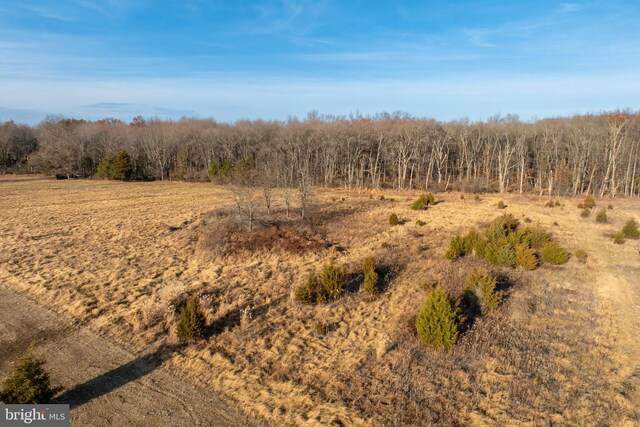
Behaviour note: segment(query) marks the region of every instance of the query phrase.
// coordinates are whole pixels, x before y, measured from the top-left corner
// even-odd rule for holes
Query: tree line
[[[130,124],[110,118],[93,122],[51,116],[35,127],[6,122],[0,125],[0,172],[21,172],[103,177],[112,179],[224,181],[239,174],[279,188],[307,188],[312,185],[345,187],[358,189],[371,188],[519,192],[559,195],[594,194],[600,196],[640,196],[640,112],[616,111],[606,113],[524,122],[514,115],[498,116],[479,122],[464,120],[446,122],[412,117],[406,114],[382,114],[371,117],[337,117],[310,113],[304,120],[292,119],[285,122],[254,120],[245,120],[230,124],[198,119],[167,121],[137,117]]]

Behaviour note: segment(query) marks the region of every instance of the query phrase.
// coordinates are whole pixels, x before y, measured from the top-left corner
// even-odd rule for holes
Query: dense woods
[[[614,112],[525,122],[514,116],[497,116],[485,122],[455,121],[446,123],[399,114],[349,118],[309,114],[305,120],[291,119],[286,122],[240,121],[233,124],[216,123],[212,120],[184,119],[173,122],[135,118],[129,125],[113,118],[92,122],[50,116],[34,128],[9,122],[0,125],[0,172],[38,173],[134,179],[224,181],[240,176],[262,186],[307,189],[312,185],[364,188],[394,187],[400,189],[531,192],[555,195],[590,193],[600,196],[640,196],[640,113]],[[125,165],[123,170],[109,172],[116,157]]]

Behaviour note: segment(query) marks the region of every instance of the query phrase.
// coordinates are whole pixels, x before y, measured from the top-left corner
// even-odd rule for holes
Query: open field
[[[640,420],[640,363],[640,241],[632,240],[616,246],[609,237],[630,218],[640,219],[640,199],[601,199],[598,208],[612,204],[607,225],[580,216],[579,199],[556,198],[563,206],[548,208],[545,197],[486,194],[476,201],[471,194],[437,193],[437,204],[422,212],[408,208],[418,193],[384,190],[369,192],[314,189],[315,212],[307,223],[285,221],[280,192],[274,191],[274,217],[288,225],[301,244],[291,250],[285,245],[266,252],[255,245],[241,245],[234,251],[220,249],[221,212],[233,209],[233,197],[225,187],[193,183],[131,183],[79,180],[56,181],[31,177],[0,177],[0,287],[66,316],[81,333],[106,339],[127,354],[144,355],[164,349],[161,367],[200,387],[228,397],[249,416],[277,425],[636,425]],[[453,234],[490,221],[504,212],[546,227],[572,253],[581,247],[589,255],[584,265],[573,257],[563,266],[544,265],[533,271],[496,268],[470,256],[452,263],[442,257]],[[434,283],[454,284],[475,266],[483,266],[504,277],[506,298],[498,311],[476,321],[450,352],[425,349],[409,327]],[[302,305],[293,300],[294,288],[331,261],[350,272],[357,272],[365,258],[373,255],[386,280],[380,296],[367,298],[355,285],[343,298],[328,304]],[[187,295],[200,295],[209,326],[206,341],[175,348],[175,310]],[[52,368],[53,380],[70,389],[87,380],[74,373]],[[65,350],[52,345],[43,349],[48,359],[57,360]],[[15,341],[9,326],[0,330],[3,346]],[[401,224],[393,227],[387,222],[391,212],[399,216]],[[3,318],[14,315],[0,311],[0,325],[12,325]],[[122,352],[109,363],[128,363]],[[5,376],[8,364],[2,360],[0,378]],[[508,206],[503,211],[495,207],[500,199]],[[84,405],[99,405],[98,399]]]

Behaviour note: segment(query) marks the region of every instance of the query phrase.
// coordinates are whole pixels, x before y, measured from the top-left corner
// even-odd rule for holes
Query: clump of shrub
[[[598,211],[596,215],[596,221],[599,223],[607,223],[608,221],[608,219],[606,213],[606,209],[603,208]]]
[[[541,248],[540,253],[540,257],[543,262],[556,265],[565,264],[568,260],[568,251],[556,242],[552,241],[547,243]]]
[[[314,304],[323,303],[338,299],[342,295],[344,284],[344,274],[342,270],[332,264],[328,264],[322,270],[319,277],[316,273],[311,273],[305,283],[296,288],[294,295],[296,301],[306,304]]]
[[[363,282],[362,287],[363,291],[370,295],[376,295],[378,292],[378,274],[375,267],[375,260],[370,257],[364,260],[363,267]]]
[[[629,219],[625,224],[621,231],[625,238],[632,239],[640,239],[640,231],[638,227],[638,223],[633,219]]]
[[[465,256],[471,253],[474,248],[476,242],[479,238],[478,233],[474,230],[473,230],[464,236],[458,235],[455,236],[451,239],[449,247],[445,254],[446,258],[452,261]]]
[[[589,216],[591,212],[592,211],[588,208],[584,208],[581,212],[581,217],[585,218]]]
[[[552,208],[556,206],[556,204],[553,200],[549,200],[545,205],[545,207]]]
[[[435,202],[435,198],[433,194],[429,192],[430,193],[423,194],[418,197],[411,205],[411,209],[416,210],[426,210],[429,205],[433,205]]]
[[[613,205],[611,204],[610,203],[607,207],[607,209],[612,210],[614,209]]]
[[[344,276],[342,270],[332,264],[329,264],[324,267],[321,273],[321,280],[322,286],[327,296],[327,300],[333,300],[337,299],[341,296],[343,288]]]
[[[590,195],[588,195],[583,202],[578,205],[578,208],[583,209],[591,209],[595,207],[596,203],[594,197]]]
[[[549,253],[553,250],[564,252],[564,258],[568,257],[567,251],[555,242],[550,233],[539,226],[530,226],[520,229],[518,220],[512,214],[504,214],[491,222],[485,231],[484,238],[474,229],[465,236],[455,234],[450,241],[449,247],[445,254],[446,258],[452,261],[472,253],[477,257],[485,259],[496,266],[513,267],[520,266],[527,270],[534,270],[539,264],[539,260],[551,263],[565,263],[566,259],[562,262],[553,262],[562,258],[562,256],[549,256],[548,261],[542,258],[542,250],[547,247],[546,251]]]
[[[399,223],[399,219],[397,215],[398,214],[393,213],[389,216],[388,220],[389,224],[393,226],[398,225]]]
[[[529,245],[532,249],[538,249],[542,248],[545,244],[553,240],[551,234],[542,227],[538,226],[528,226],[522,230],[522,238],[521,243],[525,243]]]
[[[497,203],[497,208],[500,209],[505,209],[506,207],[505,203],[501,200]]]
[[[495,289],[497,283],[495,277],[492,277],[486,270],[482,269],[468,275],[466,283],[467,285],[467,291],[473,294],[478,303],[483,314],[497,309],[503,298],[503,293]]]
[[[584,249],[580,248],[575,251],[574,254],[577,260],[582,263],[586,263],[588,256],[587,252]]]
[[[176,328],[178,338],[182,341],[192,341],[203,338],[206,324],[204,315],[201,308],[199,299],[196,297],[188,299],[180,314]]]
[[[522,266],[526,270],[534,270],[538,265],[538,259],[533,249],[526,244],[523,243],[515,246],[516,264]]]
[[[326,298],[319,280],[315,273],[311,273],[308,277],[306,282],[295,289],[294,298],[298,302],[306,304],[313,304],[326,302]]]
[[[0,391],[0,402],[7,404],[45,404],[50,402],[57,390],[51,387],[48,373],[44,370],[43,366],[46,362],[40,359],[34,359],[28,356],[19,359],[18,364],[14,370],[4,382],[2,391]]]
[[[422,220],[419,219],[415,221],[416,225],[421,226],[427,225],[426,224],[426,222]]]
[[[485,234],[488,240],[493,241],[506,237],[511,233],[516,231],[519,226],[519,221],[511,214],[504,214],[494,220],[490,225]]]
[[[436,288],[425,301],[416,319],[415,325],[418,335],[425,346],[430,347],[441,347],[449,349],[457,342],[459,331],[459,319],[458,314],[459,310],[454,306],[445,292],[439,288]]]
[[[517,263],[516,253],[512,245],[506,240],[490,242],[486,246],[484,258],[493,264],[498,266],[511,267],[515,267]]]
[[[464,238],[462,236],[456,235],[450,241],[449,247],[445,254],[446,258],[453,261],[457,259],[466,255],[467,253],[467,249]]]
[[[480,196],[477,194],[475,194],[474,199],[475,201],[480,202],[481,200]]]
[[[613,243],[618,244],[623,244],[627,241],[626,240],[624,233],[621,231],[620,231],[613,235]]]

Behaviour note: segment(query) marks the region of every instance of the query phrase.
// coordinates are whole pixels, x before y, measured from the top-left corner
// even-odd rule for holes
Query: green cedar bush
[[[487,312],[495,310],[501,302],[503,297],[503,293],[495,290],[496,286],[496,279],[490,275],[486,270],[482,269],[468,275],[466,284],[469,291],[473,292],[479,302],[481,311],[483,314]]]
[[[491,257],[489,261],[498,266],[511,267],[515,267],[517,263],[516,253],[512,245],[507,243],[496,246],[493,251]]]
[[[435,202],[435,198],[433,194],[431,193],[426,193],[428,194],[423,194],[418,197],[411,205],[411,209],[416,210],[426,210],[429,205],[433,205]]]
[[[622,231],[618,231],[613,237],[613,242],[616,244],[624,244],[626,240],[625,235]]]
[[[326,301],[326,299],[323,288],[319,281],[317,276],[315,273],[311,273],[308,277],[307,281],[296,288],[294,295],[295,300],[301,303],[308,304],[312,304],[324,302]]]
[[[583,249],[580,248],[575,251],[574,254],[577,260],[582,263],[586,263],[588,256],[587,252]]]
[[[536,256],[534,251],[526,244],[520,244],[515,247],[516,260],[517,264],[524,268],[526,270],[534,270],[538,265],[538,260]]]
[[[596,205],[596,203],[594,197],[590,195],[588,195],[582,204],[584,208],[590,209],[595,207]]]
[[[607,215],[606,213],[606,209],[603,208],[599,210],[596,215],[596,221],[599,223],[607,223],[608,221]]]
[[[509,233],[514,232],[518,229],[519,223],[517,219],[511,214],[504,214],[494,220],[490,225],[486,232],[486,236],[489,241],[493,241],[505,237],[507,237]]]
[[[632,239],[639,239],[640,237],[640,231],[638,228],[638,223],[633,219],[629,219],[625,224],[622,230],[622,234],[623,234],[625,238]]]
[[[100,163],[98,164],[96,172],[96,176],[100,178],[107,179],[111,179],[111,166],[116,155],[112,153],[107,153]]]
[[[457,342],[459,331],[459,326],[458,309],[452,304],[447,295],[443,290],[436,288],[425,301],[416,319],[416,327],[418,335],[425,346],[451,348]]]
[[[4,382],[3,389],[0,393],[0,402],[7,404],[44,404],[49,403],[57,390],[51,388],[49,374],[42,368],[46,361],[29,357],[24,357],[19,360],[18,364],[11,374]]]
[[[362,287],[363,291],[370,295],[374,295],[378,293],[378,274],[375,267],[375,262],[373,258],[369,257],[370,258],[365,259],[363,266],[363,283]]]
[[[529,226],[522,230],[523,235],[522,242],[528,244],[531,248],[535,249],[539,249],[552,240],[551,234],[543,228],[539,226]]]
[[[200,301],[196,296],[187,300],[187,302],[180,314],[177,325],[177,332],[178,338],[182,341],[193,341],[204,337],[205,327],[205,318],[200,306]]]
[[[324,267],[321,273],[321,281],[322,287],[327,298],[327,300],[336,300],[342,295],[344,280],[344,275],[341,269],[337,268],[332,263]]]
[[[561,246],[556,242],[553,241],[546,244],[541,248],[540,253],[540,257],[543,262],[550,264],[558,265],[566,263],[568,259],[568,253],[566,249]]]

